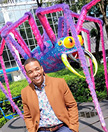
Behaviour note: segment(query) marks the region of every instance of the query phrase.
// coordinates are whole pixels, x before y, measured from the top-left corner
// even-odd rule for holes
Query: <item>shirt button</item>
[[[38,124],[38,121],[35,122]]]

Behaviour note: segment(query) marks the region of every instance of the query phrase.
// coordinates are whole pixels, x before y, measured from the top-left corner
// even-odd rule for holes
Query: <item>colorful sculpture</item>
[[[24,59],[26,59],[30,57],[34,57],[40,60],[40,62],[42,65],[46,73],[50,72],[54,72],[62,69],[66,66],[69,70],[73,72],[79,76],[84,77],[78,73],[73,69],[69,63],[70,62],[74,60],[75,61],[81,63],[86,79],[89,88],[92,96],[95,107],[99,116],[102,127],[105,132],[108,132],[100,107],[100,106],[97,99],[95,91],[94,77],[93,76],[92,63],[93,62],[95,67],[95,71],[94,75],[96,74],[97,70],[97,64],[96,60],[92,54],[90,52],[90,43],[89,32],[88,30],[83,28],[83,22],[86,20],[97,22],[99,23],[101,32],[101,39],[103,47],[103,56],[105,60],[105,53],[103,37],[102,25],[102,21],[96,18],[90,17],[87,16],[87,11],[93,6],[101,0],[92,0],[92,1],[83,7],[81,11],[80,15],[76,14],[69,10],[69,6],[66,4],[60,4],[45,8],[43,8],[39,7],[36,11],[36,15],[37,15],[44,29],[44,33],[43,36],[41,36],[34,19],[31,13],[27,12],[24,16],[14,23],[7,23],[1,30],[2,42],[0,48],[0,56],[2,56],[2,54],[4,47],[5,41],[10,51],[17,62],[19,66],[29,83],[31,83],[29,79],[26,75],[23,67],[14,50],[13,45],[18,51]],[[38,46],[34,49],[31,52],[27,45],[23,39],[20,35],[16,28],[24,22],[26,22],[24,21],[28,20],[36,40],[37,40]],[[48,22],[46,16],[45,18],[45,14],[56,12],[58,12],[59,11],[63,11],[64,15],[64,16],[59,18],[58,25],[58,38],[56,38],[56,37]],[[83,46],[83,40],[79,34],[81,31],[85,31],[87,33],[88,41],[89,51],[84,49]],[[91,68],[91,78],[90,76],[88,68],[86,62],[85,55],[89,56],[89,57],[92,61],[92,62],[90,60]],[[6,96],[11,102],[13,104],[11,99],[4,89],[1,83],[0,82],[0,87],[2,91],[6,94]],[[72,17],[76,17],[79,19],[78,20],[77,24],[74,24]],[[21,117],[23,117],[16,106],[15,107],[15,103],[13,106],[17,111]],[[104,64],[105,68],[105,74],[107,80],[106,67],[106,60]],[[13,33],[15,38],[17,41],[14,40],[9,33]],[[72,36],[72,37],[68,35],[70,31]],[[67,60],[67,55],[71,59]],[[108,83],[106,79],[106,84],[108,87]],[[3,63],[3,61],[0,62]]]

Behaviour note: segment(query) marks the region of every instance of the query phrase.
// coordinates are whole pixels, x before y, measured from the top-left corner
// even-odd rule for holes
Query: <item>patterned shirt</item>
[[[52,126],[63,123],[56,117],[56,116],[50,104],[49,103],[47,96],[45,92],[45,87],[44,89],[45,85],[45,77],[44,75],[44,80],[41,86],[41,90],[35,85],[37,95],[38,95],[39,104],[40,114],[40,120],[39,127],[48,127]]]

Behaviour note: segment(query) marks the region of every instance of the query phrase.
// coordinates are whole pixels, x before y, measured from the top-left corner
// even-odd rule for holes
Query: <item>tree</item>
[[[7,3],[8,3],[7,0],[0,0],[0,4]]]
[[[36,0],[37,2],[38,7],[41,7],[42,5],[42,0],[40,0],[40,3],[39,0]]]
[[[101,0],[101,1],[90,9],[88,13],[89,16],[100,17],[101,13],[103,16],[103,23],[104,23],[107,35],[107,39],[108,37],[108,19],[106,15],[106,9],[108,5],[108,0]],[[95,37],[96,39],[96,45],[95,50],[96,58],[99,62],[100,58],[99,51],[100,37],[100,28],[98,24],[94,22],[96,29],[93,28],[90,33],[91,33],[91,37]],[[81,7],[91,1],[92,0],[85,1],[79,0],[78,5],[81,5],[76,8],[80,8],[81,10]]]
[[[100,28],[98,24],[96,23],[94,23],[96,27],[96,29],[94,28],[90,31],[91,37],[95,37],[96,40],[95,53],[97,61],[100,62],[100,58],[101,58],[99,53],[99,49],[100,39]]]
[[[104,22],[107,35],[107,39],[108,37],[108,19],[106,15],[106,9],[108,5],[108,0],[101,0],[101,2],[99,4],[100,10],[103,16],[103,22]]]

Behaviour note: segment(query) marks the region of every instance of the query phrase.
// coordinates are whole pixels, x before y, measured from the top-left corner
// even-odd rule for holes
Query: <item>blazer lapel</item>
[[[39,104],[38,97],[36,93],[34,84],[32,83],[28,86],[30,86],[31,92],[29,93],[30,95],[30,102],[34,104],[35,104],[34,107],[36,110],[39,110]]]
[[[54,87],[52,81],[51,77],[48,77],[45,73],[45,91],[49,102],[54,111],[56,110],[55,104],[55,100],[54,91],[55,93],[54,88],[51,87]]]

